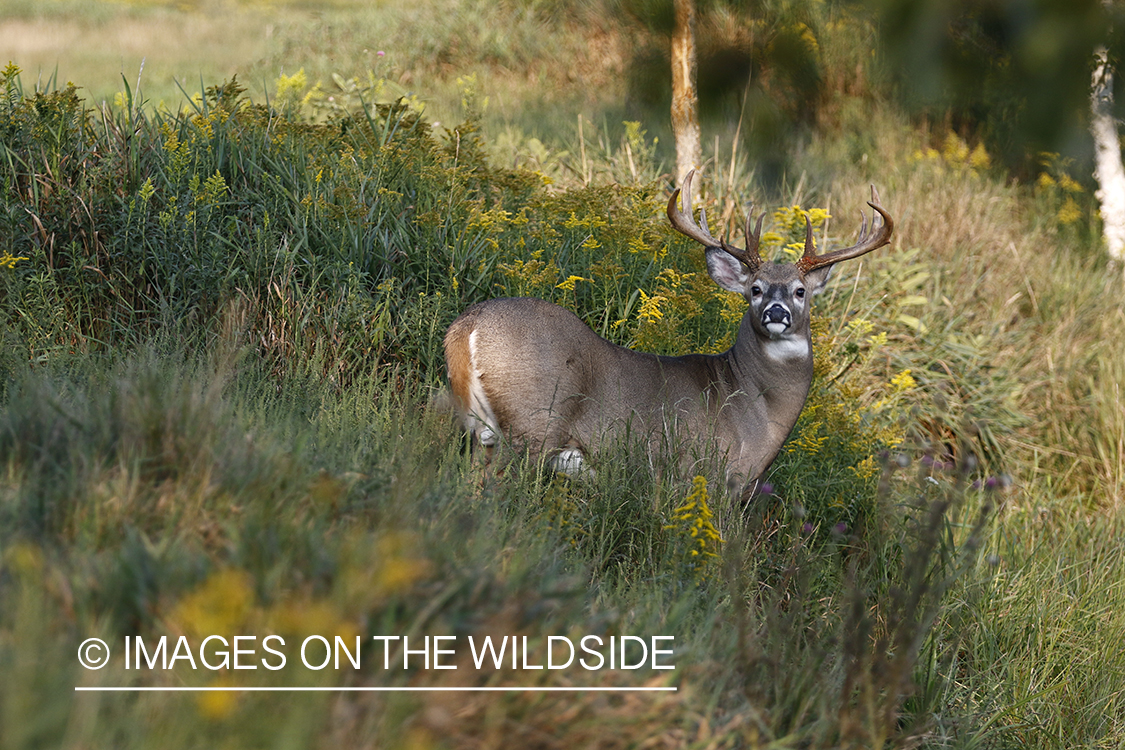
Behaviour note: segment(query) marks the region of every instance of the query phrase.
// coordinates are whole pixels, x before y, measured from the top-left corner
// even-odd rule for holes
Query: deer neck
[[[813,369],[811,334],[808,322],[793,335],[779,339],[773,339],[758,332],[747,316],[743,319],[735,344],[726,354],[738,388],[752,398],[762,397],[770,414],[770,421],[784,425],[786,430],[791,429],[802,409],[812,381]]]

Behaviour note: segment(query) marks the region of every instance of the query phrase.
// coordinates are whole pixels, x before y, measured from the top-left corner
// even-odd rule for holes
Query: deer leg
[[[592,476],[593,471],[586,466],[585,454],[577,442],[570,440],[551,459],[554,470],[568,476]]]

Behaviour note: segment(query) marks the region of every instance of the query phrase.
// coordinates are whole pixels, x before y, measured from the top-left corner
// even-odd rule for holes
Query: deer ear
[[[823,291],[829,279],[832,269],[835,265],[827,265],[810,271],[804,275],[805,282],[812,295],[817,295]]]
[[[742,262],[720,248],[708,247],[705,253],[709,274],[716,284],[728,291],[743,294],[750,276]]]

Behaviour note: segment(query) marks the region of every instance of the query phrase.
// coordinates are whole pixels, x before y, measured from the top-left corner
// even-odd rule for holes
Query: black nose
[[[791,317],[789,311],[785,309],[782,305],[776,304],[766,309],[763,313],[763,323],[767,324],[772,323],[780,323],[788,326],[791,322]]]

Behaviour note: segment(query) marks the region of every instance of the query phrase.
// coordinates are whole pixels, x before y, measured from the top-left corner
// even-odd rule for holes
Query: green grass
[[[3,75],[0,249],[0,438],[0,746],[447,746],[906,747],[1120,747],[1125,738],[1125,556],[1120,518],[1124,435],[1121,282],[1098,253],[1090,196],[1067,187],[1058,164],[1035,188],[1011,184],[953,138],[927,153],[931,138],[882,105],[836,90],[831,119],[795,148],[784,180],[750,171],[748,153],[724,134],[704,184],[712,224],[739,219],[740,202],[830,209],[817,240],[847,238],[871,181],[898,222],[893,247],[844,266],[816,305],[817,378],[805,414],[769,477],[774,494],[735,508],[710,484],[705,503],[692,476],[654,466],[628,444],[607,447],[593,479],[563,480],[517,462],[501,476],[482,474],[441,405],[443,330],[467,304],[496,295],[531,294],[564,304],[613,341],[672,353],[724,349],[742,308],[707,280],[700,253],[665,227],[667,144],[658,125],[596,126],[576,115],[582,86],[538,94],[553,73],[532,61],[573,55],[575,7],[554,16],[532,3],[511,22],[526,43],[507,48],[483,30],[498,12],[470,2],[447,7],[320,9],[322,26],[360,30],[360,18],[418,34],[389,33],[412,58],[391,80],[459,49],[432,90],[452,92],[441,129],[415,107],[343,96],[335,109],[263,96],[240,67],[249,95],[214,79],[180,112],[128,101],[91,113],[82,93],[55,86],[36,94],[28,75]],[[103,672],[80,669],[74,655],[83,638],[161,637],[281,633],[291,646],[308,634],[525,635],[539,647],[550,636],[675,634],[676,671],[583,671],[374,669],[382,654],[369,639],[362,670],[307,671],[295,661],[282,671],[125,671],[120,656]],[[673,694],[74,694],[74,685],[676,685]],[[10,15],[24,20],[54,14],[108,24],[182,16],[179,8],[33,5]],[[822,38],[827,64],[851,71],[853,27]],[[461,108],[456,77],[474,72],[483,120]],[[557,121],[539,131],[496,102],[505,96]],[[801,233],[774,217],[772,251]],[[712,522],[723,543],[701,542],[688,528]],[[117,89],[116,71],[77,82]],[[335,63],[305,63],[309,86]],[[316,50],[293,21],[292,44]],[[279,6],[278,18],[306,17],[299,6]],[[339,33],[341,50],[362,41]]]

